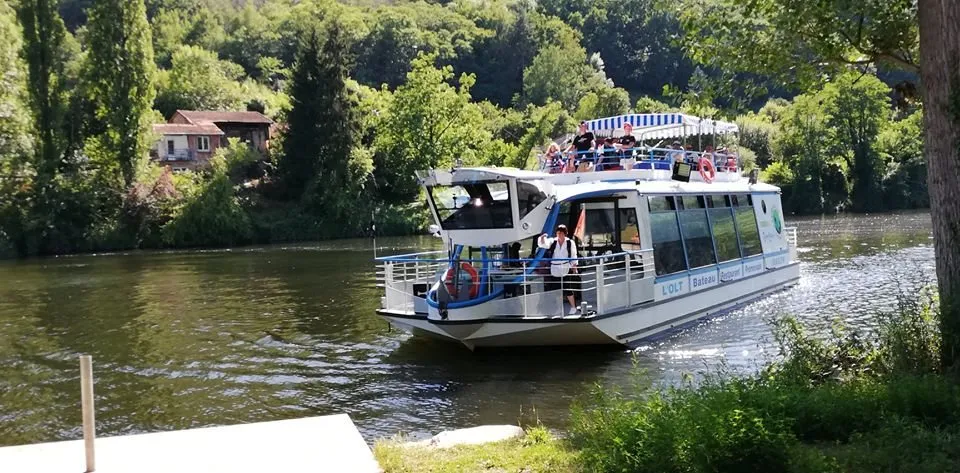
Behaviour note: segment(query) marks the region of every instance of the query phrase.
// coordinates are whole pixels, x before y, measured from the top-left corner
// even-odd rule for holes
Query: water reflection
[[[77,353],[92,353],[96,362],[99,431],[109,435],[347,412],[369,439],[402,431],[417,434],[479,423],[515,423],[521,417],[561,427],[572,399],[593,383],[625,383],[633,367],[631,354],[624,350],[545,349],[471,352],[454,345],[417,339],[392,331],[374,313],[381,294],[373,287],[372,242],[355,240],[308,245],[279,246],[228,251],[136,252],[120,255],[80,256],[0,264],[0,446],[79,437]],[[856,326],[869,327],[877,311],[891,306],[899,292],[909,292],[933,280],[933,256],[928,215],[920,214],[798,219],[803,277],[799,286],[637,350],[637,361],[654,382],[674,383],[685,373],[713,369],[722,363],[731,369],[752,370],[770,354],[769,318],[790,312],[813,326],[827,327],[837,316]],[[437,245],[436,239],[384,239],[376,242],[380,254],[406,252]]]

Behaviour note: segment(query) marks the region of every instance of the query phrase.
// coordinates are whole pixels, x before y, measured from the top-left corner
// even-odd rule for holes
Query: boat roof
[[[553,193],[557,195],[558,201],[586,194],[609,192],[637,191],[643,194],[713,194],[758,193],[777,193],[781,190],[776,186],[764,183],[751,184],[747,178],[726,182],[717,181],[710,183],[700,181],[684,182],[668,179],[650,179],[649,174],[641,170],[607,171],[576,173],[553,174],[505,167],[475,167],[451,170],[437,170],[418,174],[425,185],[445,185],[515,178],[526,181],[542,181],[551,183]]]
[[[716,135],[735,134],[739,132],[738,126],[734,123],[698,117],[680,113],[650,113],[648,114],[628,114],[590,120],[586,122],[588,130],[596,134],[616,136],[623,134],[623,127],[627,122],[633,126],[633,135],[642,139],[658,139],[677,138],[696,135]]]

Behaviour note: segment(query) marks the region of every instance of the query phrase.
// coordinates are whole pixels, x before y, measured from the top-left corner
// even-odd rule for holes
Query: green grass
[[[544,427],[535,427],[527,430],[527,434],[524,438],[476,446],[461,446],[441,449],[437,448],[403,446],[400,440],[386,440],[377,442],[374,446],[374,454],[385,473],[544,473],[582,473],[577,452],[571,448],[568,442],[554,437]]]
[[[783,357],[752,377],[711,376],[701,382],[653,392],[635,387],[622,389],[598,386],[574,407],[570,438],[585,471],[635,473],[787,472],[791,473],[960,472],[960,379],[941,373],[938,365],[940,340],[936,325],[936,304],[922,302],[901,304],[901,311],[884,322],[878,334],[870,337],[838,327],[825,338],[807,336],[797,322],[787,321],[774,327]],[[633,385],[643,386],[642,378]]]

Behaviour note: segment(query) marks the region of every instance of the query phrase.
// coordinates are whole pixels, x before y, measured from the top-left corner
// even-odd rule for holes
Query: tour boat
[[[716,165],[716,155],[659,147],[666,140],[730,140],[738,131],[735,124],[676,113],[635,114],[591,120],[586,125],[597,137],[622,136],[624,123],[630,123],[639,146],[618,152],[619,163],[601,171],[598,164],[585,172],[555,173],[496,167],[438,169],[416,173],[436,223],[432,229],[443,242],[443,250],[377,258],[379,286],[384,289],[378,313],[392,325],[413,333],[459,342],[468,347],[620,344],[634,346],[705,318],[721,314],[798,283],[800,275],[796,252],[796,228],[785,226],[779,187],[757,182],[756,173],[744,177],[736,154],[724,155]],[[551,237],[560,223],[568,227],[577,245],[576,278],[564,277],[561,289],[544,290],[551,264],[571,259],[553,259],[537,241],[544,232]],[[562,291],[574,291],[577,305],[571,308]]]

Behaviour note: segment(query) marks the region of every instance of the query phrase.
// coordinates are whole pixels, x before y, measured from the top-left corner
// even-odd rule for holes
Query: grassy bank
[[[387,440],[378,442],[374,447],[374,453],[385,473],[456,473],[524,472],[528,473],[545,472],[573,473],[582,471],[577,453],[567,441],[557,439],[541,426],[528,429],[524,438],[482,445],[453,447],[444,449],[415,446],[405,446],[401,440]]]
[[[780,344],[781,359],[752,377],[712,376],[696,386],[688,385],[653,393],[598,387],[575,407],[570,436],[586,471],[679,473],[708,472],[907,472],[916,473],[960,471],[960,382],[939,372],[940,337],[937,330],[936,303],[928,299],[902,302],[898,314],[883,316],[879,331],[871,335],[837,329],[826,337],[808,336],[797,323],[786,319],[774,328]]]
[[[387,472],[491,472],[555,472],[682,473],[735,472],[844,473],[892,472],[935,473],[960,471],[960,379],[940,373],[936,302],[928,297],[902,302],[897,314],[882,315],[879,330],[867,334],[837,328],[824,336],[813,336],[791,319],[778,322],[773,329],[781,348],[778,359],[755,375],[741,377],[718,374],[663,391],[651,391],[640,372],[634,388],[597,387],[574,405],[568,440],[558,440],[538,431],[525,440],[446,450],[408,449],[389,443],[377,444],[376,453]]]

